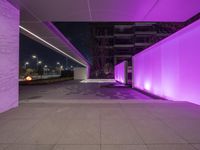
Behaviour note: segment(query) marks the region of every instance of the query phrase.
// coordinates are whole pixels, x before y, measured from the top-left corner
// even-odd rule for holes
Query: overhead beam
[[[20,25],[20,27],[19,25],[20,29],[27,33],[36,38],[45,44],[49,46],[60,53],[68,57],[78,63],[86,67],[87,67],[87,65],[81,62],[73,57],[66,53],[62,50],[55,46],[39,36],[29,30],[24,27]]]

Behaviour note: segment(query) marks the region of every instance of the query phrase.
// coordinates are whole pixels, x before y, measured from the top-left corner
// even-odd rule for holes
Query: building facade
[[[102,23],[97,22],[97,23],[90,23],[91,35],[91,45],[90,50],[91,50],[92,58],[93,56],[90,78],[113,78],[114,66],[115,65],[125,60],[128,61],[129,69],[130,71],[132,67],[131,56],[138,53],[143,50],[157,42],[165,38],[183,27],[185,23],[163,23],[155,22],[157,23],[152,22],[146,23],[141,22],[129,23]]]

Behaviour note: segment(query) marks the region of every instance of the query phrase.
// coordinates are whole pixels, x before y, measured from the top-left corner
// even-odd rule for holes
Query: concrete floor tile
[[[200,143],[200,121],[199,119],[185,120],[181,120],[173,119],[167,120],[167,119],[163,121],[171,128],[175,131],[182,137],[187,141],[190,143]]]
[[[143,108],[134,108],[136,107],[130,108],[122,107],[122,109],[126,114],[129,119],[136,120],[140,120],[153,119],[157,119],[152,113],[148,111]]]
[[[175,144],[169,145],[171,144],[167,145],[148,145],[147,144],[148,150],[195,150],[191,145],[187,144]]]
[[[167,119],[175,119],[180,120],[189,119],[200,119],[200,107],[194,106],[196,105],[190,105],[192,104],[186,102],[184,103],[174,103],[158,105],[154,104],[154,106],[150,108],[147,109],[157,117],[164,120]]]
[[[8,145],[4,144],[0,144],[0,150],[6,150],[4,149],[8,147]]]
[[[70,107],[59,108],[50,116],[48,116],[52,118],[63,119],[72,119],[76,120],[79,119],[77,120],[88,119],[95,119],[95,120],[99,119],[99,114],[100,114],[98,109],[85,107],[81,106],[74,106]]]
[[[41,86],[31,86],[21,87],[20,96],[23,100],[23,104],[20,104],[20,107],[13,109],[5,113],[0,113],[0,143],[7,145],[9,142],[9,150],[24,150],[47,150],[52,146],[42,144],[54,144],[56,150],[88,150],[92,149],[96,150],[100,150],[100,143],[103,150],[132,150],[136,149],[141,150],[146,149],[143,144],[148,144],[150,150],[176,150],[186,150],[191,150],[191,146],[199,149],[199,144],[189,145],[185,143],[200,143],[200,107],[191,103],[154,100],[129,88],[106,88],[104,84],[81,84],[73,81]],[[5,146],[0,145],[0,150]],[[63,103],[57,103],[60,99]],[[41,103],[42,99],[46,102]],[[57,144],[65,144],[63,145],[55,145]]]
[[[55,100],[63,99],[67,100],[71,99],[90,100],[107,99],[105,100],[134,99],[138,99],[136,98],[145,99],[149,99],[151,98],[147,96],[130,88],[126,88],[122,87],[123,88],[117,88],[116,92],[116,88],[112,88],[112,86],[108,88],[108,83],[81,83],[78,81],[67,81],[62,83],[40,86],[42,85],[30,86],[20,86],[20,98],[24,101],[33,101],[39,99],[43,99],[51,101],[52,100],[57,101]],[[41,91],[45,91],[46,92],[41,92]]]
[[[101,140],[102,144],[143,144],[143,142],[139,135],[138,135],[136,131],[131,125],[130,121],[128,120],[101,120]]]
[[[15,141],[23,135],[33,127],[38,121],[39,120],[19,119],[13,119],[15,120],[10,120],[2,126],[0,128],[0,143],[15,143]]]
[[[166,125],[160,121],[156,120],[137,120],[139,121],[132,120],[132,122],[136,128],[142,138],[146,144],[153,144],[163,143],[167,144],[172,143],[186,143],[186,141],[176,134],[175,134],[173,130]]]
[[[192,144],[192,146],[198,150],[200,150],[200,144]]]
[[[58,144],[100,144],[100,124],[99,120],[70,120],[68,125],[63,132],[63,134],[60,139],[59,138]]]
[[[14,120],[10,118],[0,118],[0,126],[2,126],[6,123],[11,120]]]
[[[147,147],[144,145],[102,145],[101,148],[101,150],[147,150]]]
[[[52,150],[100,150],[100,145],[56,145],[54,149]]]
[[[13,144],[15,145],[10,145],[4,150],[52,150],[53,146],[54,145],[17,145]]]
[[[55,144],[61,135],[63,131],[67,124],[65,120],[47,119],[40,122],[30,130],[21,138],[16,141],[17,143],[22,144],[20,143],[27,144]]]
[[[101,115],[101,119],[106,120],[121,119],[127,119],[127,117],[125,113],[120,109],[122,108],[102,108],[100,109]]]
[[[49,108],[36,108],[27,107],[23,108],[16,108],[7,112],[3,113],[2,113],[1,117],[4,118],[20,119],[38,119],[43,118],[50,114],[53,110]]]

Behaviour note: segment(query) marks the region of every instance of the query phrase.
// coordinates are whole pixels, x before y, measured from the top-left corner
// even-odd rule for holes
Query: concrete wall
[[[180,101],[188,101],[193,103],[200,104],[200,20],[199,20],[179,31],[174,34],[140,53],[134,56],[133,57],[134,71],[134,75],[133,86],[140,89],[148,92],[171,100]]]
[[[116,81],[124,84],[127,84],[128,78],[128,62],[126,61],[124,61],[120,63],[116,65],[115,64],[114,71],[114,76]]]
[[[74,69],[74,79],[77,80],[83,80],[88,78],[88,73],[87,68],[81,67],[77,67],[75,68]]]
[[[8,2],[5,0],[0,0],[0,112],[2,112],[14,107],[18,106],[18,72],[19,64],[18,66],[19,58],[19,11]]]

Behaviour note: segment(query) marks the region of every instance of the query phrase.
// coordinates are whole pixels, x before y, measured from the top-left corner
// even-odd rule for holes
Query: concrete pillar
[[[18,85],[19,55],[19,10],[12,5],[6,0],[0,0],[0,112],[3,112],[10,109],[18,106],[18,92],[19,94]]]
[[[87,69],[89,68],[81,67],[75,67],[74,70],[74,80],[83,80],[88,79],[88,74]]]

